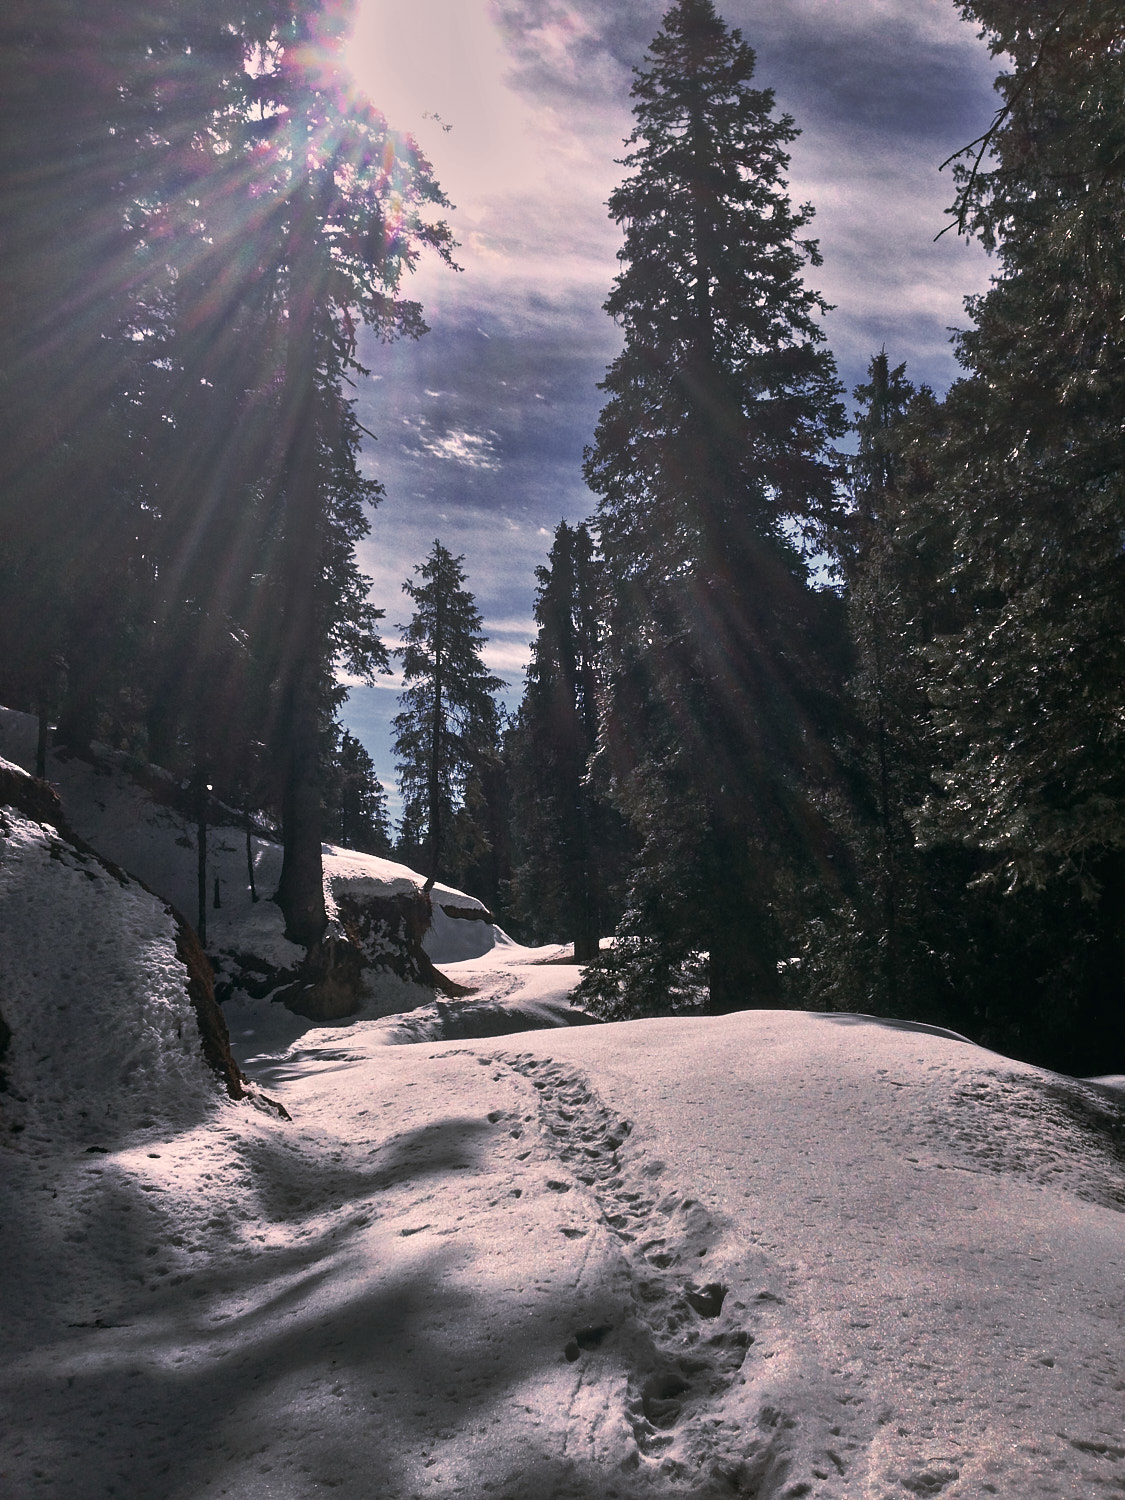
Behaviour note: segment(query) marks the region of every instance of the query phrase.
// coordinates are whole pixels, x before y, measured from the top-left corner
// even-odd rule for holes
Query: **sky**
[[[460,273],[423,260],[407,290],[423,303],[431,332],[417,343],[363,346],[372,376],[358,386],[358,415],[378,440],[366,442],[362,465],[387,491],[359,557],[394,643],[411,610],[400,586],[437,540],[465,558],[467,581],[484,615],[488,665],[508,683],[507,706],[518,703],[531,638],[536,567],[544,563],[557,522],[584,520],[595,508],[580,471],[602,401],[596,385],[620,348],[620,334],[601,308],[616,273],[620,235],[605,210],[630,128],[630,77],[660,25],[665,0],[384,0],[360,0],[348,58],[355,79],[395,128],[413,131],[450,200]],[[849,393],[879,349],[940,392],[957,376],[948,330],[966,325],[963,298],[986,288],[991,264],[979,247],[943,230],[954,188],[943,160],[979,135],[993,118],[995,61],[949,0],[724,0],[717,9],[757,52],[756,86],[769,86],[803,133],[792,147],[789,183],[794,202],[812,201],[824,263],[805,278],[834,304],[824,329]],[[343,718],[366,745],[397,809],[389,720],[397,710],[398,678],[387,677],[378,688],[354,688]]]

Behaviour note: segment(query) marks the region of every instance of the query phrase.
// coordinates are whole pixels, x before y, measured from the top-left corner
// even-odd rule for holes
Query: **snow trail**
[[[4,1142],[0,1203],[8,1276],[0,1287],[0,1393],[6,1409],[1,1488],[22,1500],[149,1496],[165,1500],[431,1500],[791,1500],[1078,1499],[1125,1490],[1121,1110],[1112,1093],[1022,1066],[946,1035],[858,1018],[763,1012],[433,1040],[434,1031],[471,1014],[437,1008],[317,1029],[289,1018],[272,1039],[246,1023],[241,1055],[294,1118],[286,1123],[242,1105],[214,1104],[203,1117],[134,1129],[92,1154],[71,1139]],[[458,1005],[561,1016],[576,969],[503,944],[450,970],[478,993]],[[392,1045],[401,1025],[422,1043]]]

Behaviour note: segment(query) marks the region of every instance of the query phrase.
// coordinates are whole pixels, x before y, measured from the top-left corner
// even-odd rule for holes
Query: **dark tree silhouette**
[[[397,736],[395,744],[404,806],[400,844],[404,853],[420,859],[430,887],[448,863],[456,860],[455,820],[479,757],[494,750],[498,737],[497,707],[492,695],[504,684],[482,664],[482,619],[472,594],[464,588],[463,557],[455,557],[436,539],[429,558],[414,569],[419,581],[407,580],[404,587],[417,608],[409,624],[401,628],[403,645],[396,649],[403,666],[402,710],[393,721]]]
[[[774,117],[772,91],[752,88],[755,54],[705,0],[681,0],[669,12],[632,87],[636,125],[624,163],[630,174],[609,200],[611,216],[625,227],[622,269],[605,307],[624,330],[624,349],[605,377],[607,399],[586,464],[587,481],[600,497],[597,521],[607,576],[608,713],[604,731],[618,799],[644,838],[627,924],[673,950],[702,945],[710,951],[709,987],[714,1009],[770,1001],[777,993],[776,883],[782,866],[815,853],[816,826],[803,785],[824,749],[821,718],[825,711],[816,642],[822,613],[794,538],[796,526],[822,527],[834,512],[838,472],[827,445],[844,427],[838,380],[817,319],[825,304],[800,278],[804,259],[819,263],[815,243],[801,237],[813,210],[792,207],[785,193],[786,146],[798,134],[789,116]]]

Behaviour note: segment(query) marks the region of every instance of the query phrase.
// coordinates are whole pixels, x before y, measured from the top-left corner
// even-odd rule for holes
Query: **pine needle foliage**
[[[961,8],[984,26],[992,50],[1014,64],[996,81],[1003,103],[988,137],[989,158],[959,166],[960,220],[998,254],[999,272],[990,291],[969,303],[975,325],[958,340],[966,377],[949,393],[949,429],[932,503],[955,519],[946,583],[966,604],[963,622],[935,645],[937,717],[951,764],[943,789],[927,805],[924,832],[967,841],[988,855],[989,877],[1011,888],[1061,877],[1079,882],[1091,896],[1107,881],[1120,888],[1125,841],[1125,633],[1125,453],[1121,440],[1125,395],[1125,21],[1119,5],[1097,0],[1060,4],[975,0]]]
[[[772,91],[753,87],[754,53],[705,0],[680,0],[667,14],[633,85],[635,125],[623,163],[629,175],[609,200],[610,215],[625,229],[621,271],[605,306],[623,330],[624,347],[602,383],[607,396],[584,472],[599,501],[596,523],[605,563],[607,601],[605,750],[618,800],[643,842],[630,901],[638,935],[676,946],[686,911],[709,954],[710,999],[715,1008],[762,1002],[776,994],[780,933],[776,911],[777,884],[785,864],[817,857],[817,820],[804,788],[824,754],[825,675],[819,662],[825,602],[811,591],[797,536],[823,531],[835,513],[839,470],[829,443],[844,427],[838,379],[818,321],[826,305],[801,279],[805,265],[820,263],[816,243],[804,236],[813,209],[790,205],[783,176],[796,129],[790,116],[774,116]],[[687,905],[665,899],[671,890],[695,893]]]
[[[481,759],[496,752],[499,736],[498,709],[493,695],[504,685],[483,663],[482,617],[472,594],[464,586],[463,557],[455,557],[436,539],[428,559],[415,567],[416,578],[402,585],[416,607],[409,624],[400,627],[403,644],[395,650],[402,663],[404,689],[400,696],[401,710],[394,720],[396,753],[404,806],[400,840],[401,852],[420,859],[430,882],[461,862],[460,845],[468,838],[462,813]]]

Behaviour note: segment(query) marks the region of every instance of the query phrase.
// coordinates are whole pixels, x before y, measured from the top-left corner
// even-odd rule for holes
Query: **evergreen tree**
[[[755,53],[716,14],[709,0],[680,0],[668,13],[633,86],[636,124],[624,163],[631,173],[610,199],[611,216],[626,227],[621,271],[605,307],[624,328],[624,348],[602,384],[608,396],[586,464],[587,480],[600,497],[598,523],[609,594],[606,647],[608,716],[603,731],[618,800],[644,839],[627,922],[668,950],[707,947],[713,1009],[773,1001],[785,945],[777,914],[786,867],[819,857],[820,829],[806,787],[824,768],[829,701],[822,663],[828,601],[812,592],[794,530],[823,528],[835,509],[837,469],[827,443],[844,428],[838,381],[816,317],[826,304],[800,280],[804,258],[819,264],[815,242],[800,237],[813,209],[793,209],[785,193],[786,146],[797,134],[790,116],[774,117],[772,91],[751,88]]]
[[[377,775],[373,761],[364,746],[347,730],[333,725],[333,748],[327,758],[325,838],[346,848],[387,857],[391,852],[391,838],[385,791]]]
[[[356,329],[359,318],[387,337],[425,331],[417,304],[395,300],[402,276],[417,258],[419,244],[429,244],[449,260],[449,231],[424,217],[430,205],[446,203],[411,141],[394,139],[379,114],[350,100],[337,58],[342,35],[341,16],[330,8],[316,15],[298,14],[279,35],[259,84],[261,99],[280,113],[269,136],[276,202],[283,230],[277,271],[287,318],[282,346],[278,476],[282,518],[279,566],[284,610],[278,657],[278,724],[283,765],[283,867],[277,895],[291,938],[316,943],[326,924],[320,855],[321,799],[319,752],[323,722],[323,683],[330,664],[317,617],[330,478],[325,459],[354,464],[357,443],[349,440],[341,386],[357,363]]]
[[[492,695],[504,684],[484,667],[482,619],[472,594],[464,588],[463,557],[455,557],[436,539],[428,559],[414,568],[419,581],[406,580],[404,588],[417,607],[409,624],[401,627],[403,645],[396,650],[403,667],[402,709],[393,722],[397,736],[395,743],[404,807],[399,846],[406,857],[418,859],[427,875],[427,889],[443,871],[458,863],[468,830],[454,820],[457,812],[466,808],[466,793],[481,758],[493,752],[498,739],[497,709]]]
[[[1125,676],[1125,638],[1118,627],[1125,609],[1125,458],[1119,437],[1125,400],[1125,206],[1120,169],[1125,131],[1124,22],[1118,5],[1094,3],[1059,5],[984,0],[961,8],[987,28],[993,52],[1011,56],[1015,68],[997,81],[1004,103],[988,142],[994,161],[988,170],[961,168],[962,221],[996,251],[1002,268],[990,291],[969,304],[976,325],[959,339],[959,353],[970,374],[950,395],[951,435],[935,500],[957,518],[949,583],[979,605],[943,651],[942,717],[955,761],[945,797],[931,809],[935,823],[994,851],[1004,881],[1040,881],[1058,873],[1098,883],[1125,849],[1125,794],[1120,684]]]
[[[353,550],[379,488],[358,474],[359,430],[346,395],[361,320],[386,338],[423,332],[420,308],[398,294],[423,244],[449,259],[450,232],[431,212],[444,201],[416,147],[352,94],[338,60],[347,9],[325,0],[161,0],[90,9],[71,0],[15,1],[3,20],[5,174],[4,313],[0,326],[4,471],[0,529],[0,682],[15,702],[59,712],[61,726],[79,739],[97,735],[218,779],[238,777],[239,745],[265,738],[287,847],[279,894],[291,937],[312,944],[322,929],[320,746],[340,699],[333,668],[376,671],[384,658]]]
[[[534,610],[538,628],[512,741],[515,819],[520,858],[517,874],[521,918],[536,939],[572,940],[576,959],[585,963],[597,955],[605,921],[612,911],[613,833],[621,843],[619,820],[594,789],[590,773],[599,730],[600,572],[588,527],[571,527],[564,521],[557,528],[547,567],[536,569],[539,588]]]
[[[974,326],[958,340],[966,375],[948,394],[935,485],[914,526],[944,515],[952,531],[943,586],[962,603],[957,625],[934,642],[932,694],[943,763],[940,789],[929,798],[918,831],[923,840],[963,845],[977,852],[980,879],[1012,892],[1043,890],[1055,951],[1019,1006],[1025,1030],[1062,1047],[1083,1029],[1124,1048],[1121,974],[1125,971],[1125,725],[1120,704],[1125,665],[1125,553],[1125,459],[1119,434],[1125,398],[1125,207],[1121,168],[1125,126],[1124,22],[1119,5],[1100,0],[1052,5],[1033,0],[965,0],[960,9],[984,25],[993,51],[1013,64],[997,81],[1002,107],[980,147],[992,152],[960,167],[959,221],[998,254],[999,271],[989,292],[969,303]]]
[[[929,789],[928,709],[919,646],[925,643],[917,608],[932,594],[933,577],[919,579],[919,557],[915,553],[913,570],[893,545],[900,495],[910,485],[904,431],[910,409],[930,405],[929,392],[919,395],[905,378],[905,365],[891,368],[884,350],[871,361],[869,382],[856,388],[858,452],[852,463],[854,508],[849,518],[850,547],[844,551],[849,623],[856,654],[855,670],[849,684],[856,711],[858,760],[871,835],[862,885],[867,896],[862,926],[876,957],[865,980],[873,1003],[890,1014],[904,1014],[923,987],[911,963],[914,908],[923,885],[918,876],[911,816]]]
[[[931,467],[923,455],[937,439],[940,411],[929,389],[916,390],[905,377],[905,364],[892,368],[884,350],[871,360],[868,382],[856,387],[858,451],[850,463],[852,504],[833,535],[833,547],[843,582],[851,655],[839,727],[841,780],[827,798],[838,881],[812,909],[798,964],[787,970],[788,988],[810,1005],[951,1022],[957,961],[952,949],[965,943],[965,883],[973,871],[963,851],[917,849],[913,823],[939,769],[928,696],[928,652],[936,636],[953,627],[957,603],[941,590],[940,575],[948,560],[948,527],[927,530],[905,523],[930,483]]]
[[[512,870],[510,785],[510,770],[506,748],[507,726],[505,711],[490,698],[482,713],[466,771],[461,806],[454,812],[449,847],[449,862],[446,874],[452,884],[480,898],[498,918],[510,901]]]
[[[243,101],[242,38],[268,7],[232,0],[212,6],[126,3],[108,8],[82,6],[73,0],[14,1],[0,21],[0,124],[4,140],[0,342],[0,489],[0,625],[5,693],[61,711],[77,734],[127,735],[136,723],[136,693],[131,671],[148,617],[151,545],[158,502],[151,450],[170,376],[155,348],[176,295],[175,275],[207,240],[201,213],[216,166],[220,125]]]

